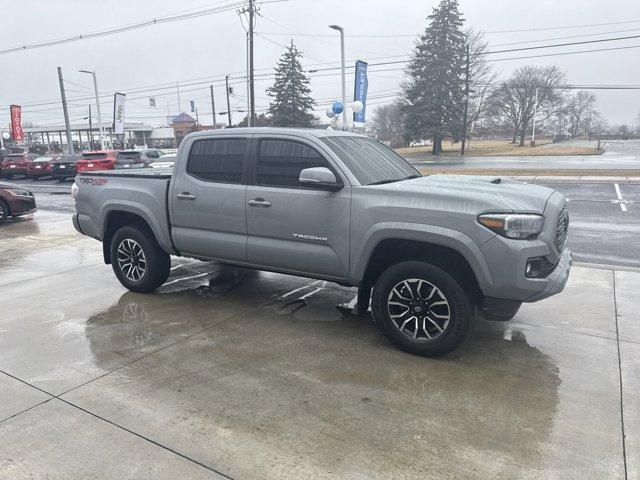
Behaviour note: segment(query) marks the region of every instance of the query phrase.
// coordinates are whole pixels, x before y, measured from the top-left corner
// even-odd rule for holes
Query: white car
[[[172,153],[163,155],[157,159],[153,160],[149,165],[150,167],[155,169],[166,168],[173,168],[177,155],[176,153]]]

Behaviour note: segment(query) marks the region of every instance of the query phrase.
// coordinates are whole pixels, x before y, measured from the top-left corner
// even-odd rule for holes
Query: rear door
[[[175,168],[171,183],[169,203],[171,209],[172,235],[176,248],[184,254],[199,257],[238,261],[246,262],[246,245],[247,239],[245,191],[247,186],[242,183],[247,160],[249,140],[248,136],[231,136],[217,135],[207,138],[196,138],[187,139],[183,148],[186,159],[181,156]]]
[[[346,278],[349,266],[349,236],[351,192],[347,181],[315,145],[292,137],[268,135],[256,135],[254,142],[254,166],[246,194],[248,239],[247,256],[250,263],[261,266],[329,277]],[[298,180],[301,169],[326,166],[346,185],[343,189],[337,192],[322,191],[301,187]]]

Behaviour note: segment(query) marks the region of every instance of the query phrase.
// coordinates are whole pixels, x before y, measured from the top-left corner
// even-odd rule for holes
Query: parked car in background
[[[88,171],[113,170],[116,162],[117,154],[120,152],[117,150],[101,150],[103,151],[98,151],[83,153],[81,158],[76,165],[77,172]]]
[[[115,169],[140,168],[146,168],[155,160],[159,159],[164,153],[162,150],[154,149],[149,149],[145,150],[125,150],[118,152],[115,165]]]
[[[34,159],[34,161],[27,164],[27,177],[35,180],[40,178],[45,177],[51,176],[52,167],[52,163],[56,157],[50,156],[41,156]]]
[[[175,162],[177,157],[177,153],[167,154],[163,155],[159,158],[153,161],[149,166],[154,169],[159,168],[173,168]]]
[[[27,165],[32,162],[36,158],[36,154],[20,153],[18,154],[8,154],[2,162],[2,174],[3,178],[10,179],[17,175],[27,176]]]
[[[0,182],[0,223],[4,222],[10,217],[15,217],[32,213],[36,211],[36,203],[34,195],[20,186],[8,183],[4,183]]]
[[[72,155],[66,154],[58,157],[52,162],[51,173],[52,177],[58,179],[59,181],[63,181],[69,178],[74,178],[77,172],[76,166],[82,155]]]

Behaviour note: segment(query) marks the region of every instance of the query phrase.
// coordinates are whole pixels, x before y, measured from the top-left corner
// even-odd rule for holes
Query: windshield
[[[408,163],[405,159],[383,144],[367,137],[335,136],[333,137],[323,137],[322,141],[333,151],[337,154],[362,185],[368,185],[393,182],[409,178],[414,178],[421,175],[418,171]]]

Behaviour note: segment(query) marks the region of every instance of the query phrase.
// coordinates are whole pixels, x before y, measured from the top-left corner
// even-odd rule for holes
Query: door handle
[[[187,192],[183,192],[176,195],[178,199],[183,200],[195,200],[196,198],[196,196]]]
[[[258,198],[251,200],[247,203],[251,206],[253,206],[270,207],[272,203],[267,201],[262,198]]]

